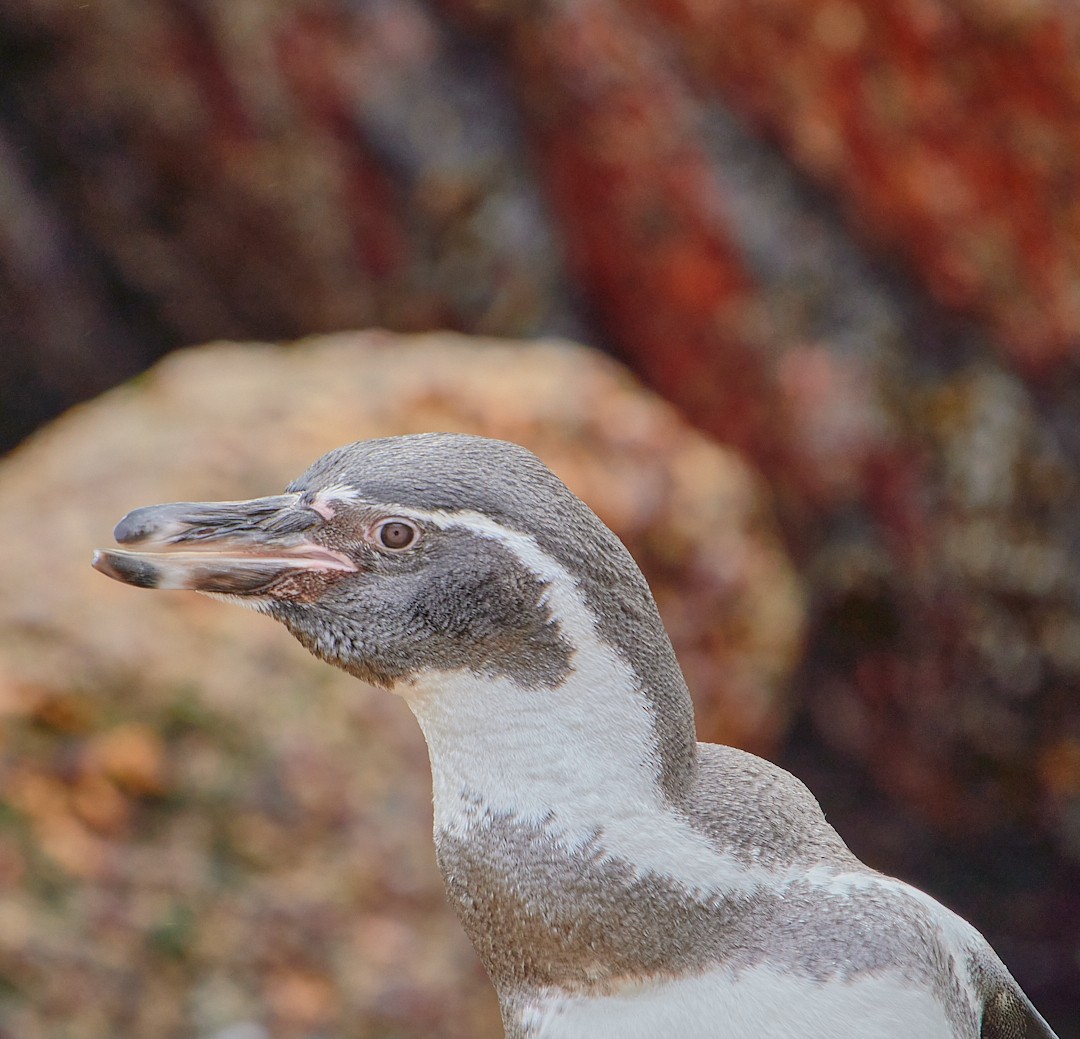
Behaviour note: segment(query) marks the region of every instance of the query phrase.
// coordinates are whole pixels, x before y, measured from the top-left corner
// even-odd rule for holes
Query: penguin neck
[[[462,832],[476,826],[484,816],[510,816],[528,824],[552,824],[562,833],[584,837],[610,825],[612,818],[633,818],[665,811],[673,807],[663,785],[653,704],[633,679],[633,672],[615,658],[598,661],[578,652],[572,671],[559,686],[522,687],[509,677],[483,676],[461,671],[427,673],[400,691],[418,720],[427,742],[432,767],[436,830]]]

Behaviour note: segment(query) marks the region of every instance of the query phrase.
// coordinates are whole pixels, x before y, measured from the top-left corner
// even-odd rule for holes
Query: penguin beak
[[[302,502],[300,494],[287,494],[245,501],[163,504],[137,509],[126,515],[114,529],[114,539],[121,545],[138,547],[95,551],[92,567],[113,579],[139,587],[163,589],[184,589],[233,596],[300,599],[311,597],[313,580],[320,585],[333,575],[354,572],[359,568],[346,555],[312,541],[310,533],[327,522],[321,514]]]

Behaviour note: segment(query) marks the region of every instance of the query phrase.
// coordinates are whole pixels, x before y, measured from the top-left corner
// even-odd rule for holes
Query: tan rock
[[[569,344],[510,345],[445,335],[407,337],[371,332],[331,336],[290,347],[219,344],[175,354],[144,377],[66,415],[0,465],[0,713],[6,729],[0,746],[0,807],[19,822],[18,841],[4,844],[5,870],[18,884],[7,912],[30,922],[0,948],[0,967],[16,994],[0,996],[14,1035],[45,1036],[80,1015],[79,1000],[54,982],[58,973],[76,972],[93,998],[93,1019],[133,1035],[156,1015],[131,1007],[132,992],[151,988],[181,1008],[183,1034],[206,1035],[246,1020],[301,1036],[309,1026],[333,1035],[498,1036],[494,997],[443,900],[430,840],[430,791],[423,740],[403,704],[317,662],[267,619],[186,593],[144,594],[103,579],[88,568],[92,547],[110,543],[111,526],[131,507],[167,500],[239,498],[275,492],[327,449],[360,438],[433,429],[469,431],[519,441],[535,451],[623,537],[648,574],[688,674],[708,736],[768,750],[786,725],[785,682],[797,652],[802,620],[800,589],[774,532],[761,483],[738,457],[710,443],[603,356]]]

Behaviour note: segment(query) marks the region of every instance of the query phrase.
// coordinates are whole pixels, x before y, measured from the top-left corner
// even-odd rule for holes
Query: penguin
[[[247,606],[276,619],[316,656],[404,699],[425,735],[432,769],[436,857],[449,898],[496,988],[507,1039],[1056,1039],[980,932],[927,894],[866,866],[852,854],[803,783],[776,765],[732,747],[697,742],[690,695],[647,583],[623,544],[535,455],[512,443],[460,434],[434,433],[362,441],[329,452],[280,494],[248,501],[152,505],[127,514],[113,531],[120,548],[95,552],[94,568],[138,588],[194,590]]]

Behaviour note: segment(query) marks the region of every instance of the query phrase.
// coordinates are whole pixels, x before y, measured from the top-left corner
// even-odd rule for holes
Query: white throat
[[[479,676],[465,672],[428,672],[411,687],[400,690],[418,719],[428,744],[433,773],[436,828],[454,830],[472,827],[477,808],[532,824],[553,823],[561,830],[580,833],[583,837],[615,816],[629,817],[660,812],[663,808],[649,704],[627,669],[611,651],[602,654],[580,650],[573,656],[573,673],[557,688],[526,688],[505,677]]]

